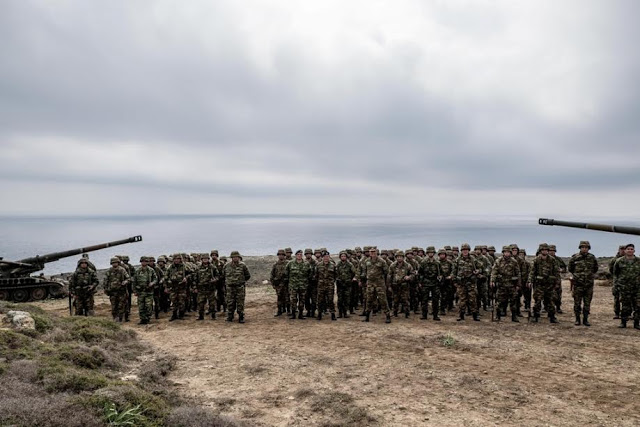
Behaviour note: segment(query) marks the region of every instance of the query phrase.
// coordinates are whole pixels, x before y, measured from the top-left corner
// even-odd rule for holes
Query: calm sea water
[[[291,247],[295,249],[326,247],[333,253],[348,247],[368,245],[376,245],[381,248],[407,248],[415,245],[423,247],[432,245],[438,248],[447,244],[458,245],[462,243],[495,245],[499,252],[503,244],[517,243],[531,254],[540,242],[556,243],[560,256],[568,256],[576,252],[578,242],[583,239],[591,240],[594,255],[611,256],[620,244],[630,242],[640,244],[639,238],[632,236],[558,227],[537,226],[537,218],[502,218],[487,220],[467,218],[447,218],[427,219],[402,217],[294,216],[243,216],[215,215],[206,216],[102,217],[78,218],[24,218],[8,217],[0,218],[0,256],[12,260],[142,235],[144,241],[90,253],[90,258],[98,268],[107,268],[110,256],[127,253],[136,264],[141,255],[157,255],[178,252],[207,252],[215,248],[228,255],[231,250],[238,250],[245,255],[261,255],[274,254],[278,248]],[[78,256],[46,265],[45,274],[74,271]],[[626,221],[625,225],[639,225]]]

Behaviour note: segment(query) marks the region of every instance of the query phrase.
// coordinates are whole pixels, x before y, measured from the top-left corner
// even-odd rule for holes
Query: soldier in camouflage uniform
[[[270,277],[270,282],[276,292],[277,298],[277,313],[273,316],[276,317],[281,316],[286,310],[286,294],[285,290],[286,284],[286,266],[288,262],[284,259],[286,255],[284,249],[279,249],[277,252],[278,260],[274,264],[271,270]]]
[[[313,258],[313,252],[311,248],[307,248],[304,252],[305,261],[308,262],[311,269],[311,277],[305,296],[305,308],[307,311],[306,317],[315,317],[315,311],[318,306],[319,308],[318,291],[317,282],[315,272],[316,266],[319,261]],[[320,259],[322,259],[322,251],[317,250],[320,255]]]
[[[511,250],[509,246],[504,246],[502,250],[503,256],[497,260],[493,265],[490,276],[490,287],[496,290],[496,296],[498,307],[497,313],[498,321],[502,316],[506,316],[507,305],[509,304],[513,322],[519,322],[517,315],[517,299],[518,289],[521,285],[521,272],[517,261],[512,258]]]
[[[157,276],[155,270],[148,265],[148,258],[144,256],[140,258],[141,267],[136,270],[132,279],[132,289],[137,297],[140,321],[139,324],[148,324],[153,314],[154,291],[158,282]]]
[[[165,286],[170,295],[170,299],[173,311],[170,321],[173,321],[179,319],[183,319],[186,310],[187,298],[187,290],[191,277],[191,272],[183,262],[183,258],[182,254],[177,253],[173,255],[172,263],[168,268],[164,276]]]
[[[287,263],[285,271],[285,282],[287,283],[289,290],[291,310],[291,319],[296,319],[296,306],[298,310],[298,319],[304,319],[304,300],[309,283],[312,278],[312,272],[310,264],[305,260],[303,258],[301,249],[296,252],[295,259]]]
[[[359,280],[360,262],[362,251],[360,247],[356,247],[353,252],[353,255],[350,261],[354,267],[355,271],[355,276],[356,280],[352,283],[350,296],[351,300],[349,306],[351,314],[354,314],[357,309],[359,305],[360,300],[361,284]]]
[[[394,299],[393,302],[394,317],[398,317],[400,303],[407,319],[410,314],[409,291],[410,284],[414,279],[416,273],[411,264],[405,262],[405,253],[399,250],[396,254],[396,259],[389,268],[389,277],[390,285],[393,290]]]
[[[289,287],[285,285],[286,301],[286,312],[289,313],[293,313],[297,312],[295,307],[291,307],[290,302],[290,296]],[[293,260],[293,253],[292,248],[289,247],[285,248],[285,260],[288,262],[292,260]]]
[[[415,274],[410,284],[409,289],[409,296],[410,308],[416,315],[418,312],[419,305],[418,292],[418,273],[420,266],[419,262],[414,255],[413,248],[407,250],[405,254],[405,262],[409,263],[413,267]]]
[[[438,261],[440,264],[440,270],[443,278],[441,284],[440,315],[445,315],[447,310],[453,310],[453,299],[454,289],[452,271],[453,273],[453,262],[447,258],[446,250],[441,248],[438,252]]]
[[[214,321],[216,317],[216,285],[219,280],[220,274],[216,266],[211,263],[209,254],[200,254],[201,263],[196,274],[195,279],[198,308],[198,320],[204,320],[205,312],[205,307],[208,302],[208,312]]]
[[[555,300],[556,312],[558,314],[564,314],[561,308],[562,302],[562,278],[561,274],[567,272],[567,267],[564,261],[560,257],[556,255],[556,245],[550,243],[549,248],[549,255],[555,259],[558,265],[558,285],[556,288],[556,296]]]
[[[478,307],[482,306],[484,311],[487,311],[488,301],[488,283],[491,270],[491,262],[486,256],[482,254],[482,248],[479,244],[474,248],[474,252],[477,260],[481,263],[483,267],[482,272],[478,274],[477,281],[477,303]]]
[[[114,257],[110,259],[111,268],[107,270],[103,282],[103,286],[106,294],[109,296],[112,310],[112,316],[114,321],[122,322],[126,312],[126,307],[128,298],[127,287],[130,281],[130,276],[126,269],[120,265],[121,263],[120,258]]]
[[[169,296],[165,286],[166,281],[165,276],[168,266],[168,259],[165,255],[158,257],[157,268],[156,272],[159,281],[158,292],[159,310],[167,314],[170,304]]]
[[[470,244],[464,243],[461,247],[462,254],[454,261],[453,275],[455,279],[457,287],[459,302],[459,316],[458,321],[463,321],[465,318],[465,313],[468,309],[472,314],[474,321],[480,321],[478,313],[477,302],[477,296],[476,277],[482,271],[483,265],[470,255]]]
[[[429,300],[431,297],[432,305],[433,320],[440,321],[439,315],[440,289],[440,283],[443,277],[440,268],[440,264],[435,258],[435,247],[429,246],[426,250],[426,256],[420,264],[418,272],[420,286],[422,291],[421,293],[422,299],[422,320],[428,319],[428,310]]]
[[[634,323],[634,328],[640,329],[640,314],[639,309],[640,305],[640,258],[635,256],[635,248],[633,244],[629,244],[625,246],[625,256],[619,258],[615,261],[613,270],[614,274],[614,280],[617,284],[620,293],[621,303],[621,319],[620,328],[626,328],[628,319],[633,313]]]
[[[573,255],[569,262],[568,271],[573,274],[572,287],[574,302],[574,313],[576,317],[576,326],[580,325],[580,315],[582,311],[583,317],[582,323],[586,326],[590,326],[588,319],[593,292],[595,274],[598,270],[598,264],[595,256],[589,252],[591,247],[588,241],[581,241],[579,245],[580,252]]]
[[[554,301],[557,283],[558,265],[554,258],[549,255],[549,247],[545,242],[539,246],[539,255],[537,255],[531,267],[526,285],[533,290],[534,308],[533,306],[534,316],[533,321],[537,323],[539,320],[542,302],[543,300],[551,323],[558,323],[555,314],[555,306]]]
[[[219,260],[219,254],[218,250],[214,249],[210,251],[211,263],[215,266],[219,273],[219,277],[216,283],[216,312],[226,312],[226,287],[224,279],[223,270],[224,264],[220,258]]]
[[[621,305],[620,292],[618,287],[617,282],[614,277],[612,287],[612,292],[614,299],[614,319],[620,319]],[[613,257],[609,263],[609,271],[613,278],[614,272],[614,266],[617,259],[625,255],[625,245],[620,245],[617,254]]]
[[[525,311],[530,312],[531,308],[532,294],[532,289],[524,285],[528,282],[528,278],[531,266],[526,259],[526,250],[523,248],[519,248],[518,256],[522,262],[521,262],[520,266],[521,270],[521,275],[522,293],[524,300],[524,305]]]
[[[224,266],[223,271],[227,291],[226,298],[227,308],[228,312],[226,322],[232,322],[234,318],[234,312],[237,311],[239,320],[239,323],[244,323],[244,308],[246,291],[245,287],[247,282],[251,276],[246,264],[241,261],[241,257],[238,251],[232,251],[230,255],[232,261]]]
[[[97,272],[95,265],[89,260],[89,254],[85,253],[84,252],[81,256],[87,263],[88,268],[93,271],[96,272]]]
[[[322,261],[316,264],[314,268],[314,279],[317,284],[317,300],[320,305],[318,307],[318,320],[322,319],[323,310],[327,309],[331,315],[331,320],[336,320],[334,300],[335,282],[337,278],[337,271],[336,264],[330,260],[330,254],[326,251],[324,251]]]
[[[359,295],[359,300],[363,307],[363,311],[359,316],[365,316],[367,311],[366,302],[366,287],[367,289],[366,278],[363,282],[362,277],[362,272],[364,268],[365,263],[370,259],[370,254],[371,246],[363,246],[363,256],[360,258],[358,266],[358,278],[360,279],[358,291]]]
[[[78,261],[76,270],[71,277],[69,284],[69,292],[74,299],[75,313],[76,316],[94,316],[94,294],[99,283],[96,271],[91,269],[88,263],[88,260],[83,257]]]
[[[125,313],[125,322],[128,322],[129,320],[131,309],[131,299],[133,291],[132,285],[132,281],[129,281],[127,285],[127,301]],[[135,268],[129,263],[130,259],[128,255],[119,255],[118,258],[120,259],[122,267],[126,270],[132,279],[135,273]]]
[[[389,268],[387,264],[378,256],[377,248],[373,247],[370,250],[370,257],[364,264],[363,270],[361,272],[361,279],[367,282],[367,293],[365,317],[364,321],[368,322],[370,318],[370,312],[376,301],[377,300],[386,316],[386,323],[391,323],[390,312],[386,296],[387,284]]]
[[[348,253],[343,250],[340,254],[340,259],[336,266],[337,276],[338,309],[338,318],[348,318],[348,311],[351,307],[351,295],[352,285],[355,281],[357,285],[356,272],[356,268],[352,263],[348,261]]]

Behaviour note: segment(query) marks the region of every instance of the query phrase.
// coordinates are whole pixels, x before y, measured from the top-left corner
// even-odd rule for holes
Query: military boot
[[[302,319],[303,320],[305,319],[304,314],[304,310],[302,309],[299,310],[298,319]]]
[[[211,313],[211,318],[212,320],[216,320],[216,312],[214,309]]]
[[[368,316],[367,311],[362,310],[364,311],[360,314],[359,313],[359,317],[361,317]]]
[[[88,310],[88,316],[93,317],[95,314],[94,310]]]
[[[576,314],[575,317],[576,319],[574,324],[575,326],[579,326],[581,325],[581,321],[580,314]]]
[[[308,311],[307,309],[306,317],[314,317],[312,314],[310,308]]]
[[[634,322],[634,329],[636,329],[640,330],[640,321],[639,319],[635,319]]]
[[[464,311],[460,311],[459,316],[460,317],[456,320],[459,321],[464,321],[465,319],[465,313]]]
[[[205,320],[204,319],[204,312],[202,309],[200,312],[199,310],[199,315],[197,319],[199,321]]]
[[[394,310],[393,315],[394,317],[398,317],[398,310]]]
[[[512,313],[511,320],[512,322],[516,322],[518,323],[520,322],[516,314],[517,313]]]
[[[476,321],[480,321],[479,316],[479,314],[477,313],[473,313],[473,320]]]
[[[538,323],[539,321],[539,314],[535,313],[537,314],[534,314],[533,321],[534,323]]]
[[[322,310],[318,310],[318,314],[317,318],[320,322],[322,320],[323,312]]]
[[[427,311],[422,310],[424,311],[422,311],[422,316],[419,318],[422,320],[426,320],[428,319],[428,315]]]
[[[588,320],[588,318],[589,314],[584,314],[583,317],[583,325],[588,327],[591,326],[591,325]]]
[[[159,319],[159,311],[155,311],[155,319]]]
[[[296,319],[297,317],[296,311],[295,310],[293,311],[289,314],[291,320],[292,319]]]
[[[343,311],[343,309],[339,309],[339,312],[337,317],[339,318],[343,318],[344,309]]]
[[[125,313],[125,317],[124,320],[125,322],[129,322],[130,321],[129,318],[129,314],[127,313]]]
[[[277,312],[274,316],[274,317],[278,317],[282,315],[282,307],[280,306],[278,306]]]
[[[386,319],[385,323],[389,324],[390,322],[391,324],[391,317],[389,313],[386,314]]]
[[[234,313],[230,311],[229,310],[226,320],[226,322],[233,322],[234,317]]]
[[[174,310],[171,317],[169,321],[173,321],[178,319],[177,310]]]
[[[410,314],[410,311],[408,310],[406,311],[405,312],[405,318],[409,318]]]
[[[626,328],[627,326],[627,318],[622,317],[621,320],[621,322],[619,326],[617,327],[622,328]]]
[[[239,318],[238,322],[241,324],[244,324],[245,322],[244,318],[244,314],[239,314]]]
[[[336,321],[337,320],[336,317],[335,313],[332,312],[331,315],[331,319],[332,321]]]
[[[185,311],[183,310],[178,312],[178,317],[180,320],[184,319],[185,313]]]
[[[549,316],[550,322],[551,323],[555,323],[553,324],[559,323],[555,316],[555,314]]]
[[[363,319],[363,322],[369,322],[370,320],[370,313],[368,312],[366,312],[364,313],[365,319]]]
[[[440,316],[439,318],[438,314],[433,314],[433,320],[436,321],[441,321]]]

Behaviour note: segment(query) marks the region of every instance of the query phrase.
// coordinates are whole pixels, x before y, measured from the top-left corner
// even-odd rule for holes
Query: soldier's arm
[[[276,280],[276,268],[277,264],[274,264],[271,270],[270,277],[270,281],[273,285]]]
[[[596,258],[595,255],[592,255],[593,265],[592,269],[592,273],[596,274],[599,269],[599,266]]]
[[[569,259],[568,271],[573,274],[575,271],[575,260],[573,256],[572,256],[570,260]]]
[[[251,277],[251,275],[246,264],[243,264],[243,272],[245,281],[248,281]]]
[[[517,282],[517,287],[521,287],[522,286],[521,279],[522,276],[521,271],[519,264],[516,263],[516,268],[515,272],[518,279]]]
[[[493,286],[495,283],[497,276],[498,272],[497,263],[498,262],[494,263],[490,273],[490,284]]]

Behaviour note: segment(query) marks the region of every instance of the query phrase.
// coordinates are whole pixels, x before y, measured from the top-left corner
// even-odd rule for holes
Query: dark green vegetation
[[[61,318],[49,314],[34,306],[0,302],[0,313],[15,310],[28,311],[35,320],[36,330],[24,331],[0,329],[0,382],[4,385],[0,398],[0,425],[33,426],[91,426],[114,425],[158,426],[170,425],[209,426],[234,426],[238,424],[177,396],[167,376],[176,362],[166,357],[158,357],[143,347],[134,332],[106,319],[81,317]],[[128,372],[130,380],[121,380]]]

